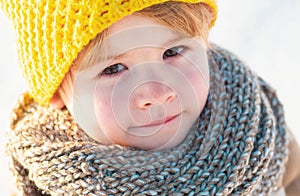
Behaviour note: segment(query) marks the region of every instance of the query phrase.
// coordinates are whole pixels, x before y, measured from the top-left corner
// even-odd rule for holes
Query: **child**
[[[300,152],[299,147],[290,136],[285,123],[282,107],[276,96],[275,91],[231,53],[215,45],[210,45],[208,41],[208,31],[213,25],[217,16],[216,2],[212,0],[158,1],[115,1],[111,2],[82,0],[72,1],[27,1],[16,4],[11,0],[6,1],[0,0],[1,6],[14,23],[18,32],[19,50],[21,65],[31,90],[22,96],[13,112],[7,152],[11,159],[17,187],[22,195],[157,195],[256,195],[281,194],[296,195],[299,181],[300,171],[297,165],[300,161],[296,155]]]

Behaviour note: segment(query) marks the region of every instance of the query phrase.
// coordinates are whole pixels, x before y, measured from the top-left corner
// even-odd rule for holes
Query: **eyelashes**
[[[111,76],[119,73],[125,70],[129,70],[127,69],[129,68],[121,63],[118,63],[114,64],[104,69],[101,73],[102,77],[103,75],[107,76]]]
[[[184,49],[184,47],[182,46],[175,46],[177,47],[173,47],[171,48],[166,50],[163,54],[163,59],[170,58],[170,57],[174,57],[181,54]]]
[[[116,76],[120,74],[124,71],[128,70],[128,67],[122,63],[118,63],[111,65],[105,68],[100,74],[101,77],[111,77]],[[165,60],[172,58],[176,58],[177,56],[181,56],[183,51],[185,50],[185,47],[183,46],[176,46],[171,48],[170,48],[164,51],[163,56],[162,54],[162,59]]]

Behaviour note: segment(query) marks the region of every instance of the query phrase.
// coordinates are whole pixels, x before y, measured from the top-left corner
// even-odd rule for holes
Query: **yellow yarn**
[[[18,34],[18,47],[19,59],[25,78],[28,82],[31,96],[39,103],[43,105],[47,105],[67,72],[70,66],[85,45],[99,33],[113,23],[134,12],[158,3],[166,2],[169,0],[72,0],[0,0],[0,6],[12,21]],[[177,1],[192,3],[203,2],[210,6],[215,15],[217,15],[216,0],[174,0]]]

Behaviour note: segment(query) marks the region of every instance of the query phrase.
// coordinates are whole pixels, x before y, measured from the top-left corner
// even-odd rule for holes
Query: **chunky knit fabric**
[[[15,175],[18,188],[24,195],[34,195],[38,194],[49,195],[210,195],[266,195],[270,192],[276,190],[279,181],[283,174],[287,155],[287,136],[283,110],[274,90],[233,55],[226,51],[215,46],[213,50],[209,51],[211,80],[209,97],[205,108],[183,142],[176,147],[163,151],[142,151],[137,149],[127,148],[116,145],[104,146],[89,138],[78,126],[66,110],[53,110],[39,106],[26,95],[21,97],[17,106],[14,110],[7,149],[12,161],[12,169]]]
[[[86,44],[98,34],[115,22],[132,13],[155,4],[166,2],[170,0],[72,0],[0,0],[0,6],[7,14],[12,21],[17,32],[18,38],[18,50],[19,58],[23,74],[29,86],[31,96],[40,104],[47,105],[54,93],[57,89],[72,63]],[[202,2],[208,5],[216,18],[217,13],[215,0],[174,0],[179,2],[195,3]]]

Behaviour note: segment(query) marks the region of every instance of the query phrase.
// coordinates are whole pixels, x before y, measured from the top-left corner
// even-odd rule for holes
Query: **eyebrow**
[[[174,37],[161,44],[161,46],[167,46],[188,38],[188,36],[183,36],[180,34],[176,34],[176,37]],[[126,51],[125,52],[118,54],[113,54],[115,53],[108,54],[106,58],[101,58],[103,62],[104,61],[108,61],[112,59],[117,59],[126,57],[128,55]],[[151,47],[151,46],[153,47],[154,46],[158,47],[158,45],[147,45],[145,46]]]
[[[177,33],[176,37],[172,38],[173,39],[168,40],[161,45],[165,46],[170,45],[180,41],[183,40],[187,39],[188,38],[190,37],[186,36],[181,36],[181,33],[179,36]]]

